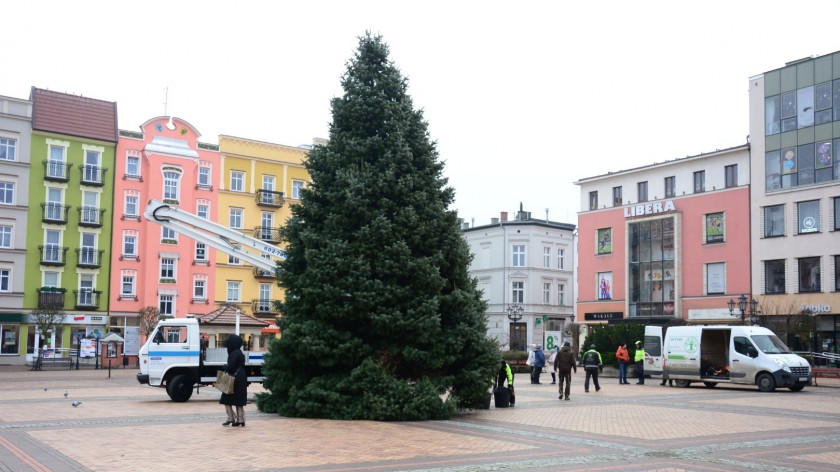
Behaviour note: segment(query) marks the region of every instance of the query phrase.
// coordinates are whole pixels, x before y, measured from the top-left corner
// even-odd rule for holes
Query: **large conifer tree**
[[[287,416],[382,420],[416,420],[448,418],[456,406],[477,407],[486,395],[497,366],[498,352],[486,333],[485,305],[468,270],[471,254],[461,235],[456,213],[448,209],[455,196],[444,177],[434,142],[430,140],[422,112],[414,110],[405,79],[388,57],[388,47],[379,36],[361,36],[359,46],[342,79],[344,95],[333,100],[329,143],[312,149],[306,165],[312,180],[284,229],[287,258],[280,265],[279,281],[286,294],[280,322],[282,338],[273,342],[265,365],[267,393],[257,396],[259,409]]]

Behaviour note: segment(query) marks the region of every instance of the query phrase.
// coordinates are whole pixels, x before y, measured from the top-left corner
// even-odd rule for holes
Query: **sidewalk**
[[[745,387],[660,387],[658,381],[649,379],[645,385],[618,385],[615,378],[601,378],[601,392],[583,393],[583,370],[574,375],[571,401],[558,401],[556,384],[530,385],[527,374],[516,375],[517,407],[463,412],[446,421],[399,423],[297,419],[259,413],[253,404],[246,406],[246,428],[221,427],[225,414],[216,389],[203,388],[186,403],[172,403],[164,391],[136,383],[137,369],[106,370],[30,371],[2,366],[0,374],[0,471],[93,471],[138,470],[175,471],[195,470],[364,471],[420,470],[429,471],[536,470],[798,470],[833,471],[840,462],[840,389],[821,385],[840,386],[840,381],[820,378],[821,387],[809,387],[798,393],[782,390],[769,394]],[[261,390],[252,384],[249,395]],[[540,380],[550,382],[550,374]]]

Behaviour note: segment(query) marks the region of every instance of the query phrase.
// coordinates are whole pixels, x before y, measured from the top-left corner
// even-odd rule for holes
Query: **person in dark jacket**
[[[532,366],[532,384],[540,384],[540,376],[544,367],[546,363],[546,359],[544,353],[541,348],[541,345],[537,345],[535,352],[535,356],[534,363]]]
[[[563,347],[559,352],[555,359],[553,368],[558,371],[559,383],[558,387],[561,399],[565,393],[565,400],[570,400],[570,393],[571,373],[573,369],[576,374],[576,363],[575,356],[570,347],[570,342],[566,341]]]
[[[228,354],[227,363],[225,367],[225,371],[234,377],[234,392],[231,394],[222,394],[219,403],[225,405],[228,420],[221,425],[226,425],[245,427],[244,408],[247,402],[247,375],[245,369],[245,356],[241,349],[243,345],[243,341],[241,337],[237,335],[231,335],[227,340],[225,344]]]
[[[601,355],[596,349],[596,345],[592,344],[587,352],[583,356],[584,365],[586,374],[584,384],[585,392],[589,392],[590,377],[593,380],[596,392],[600,390],[598,375],[603,365]]]

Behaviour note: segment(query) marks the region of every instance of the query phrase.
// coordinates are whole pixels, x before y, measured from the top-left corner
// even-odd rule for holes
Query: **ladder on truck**
[[[224,253],[235,257],[272,274],[276,274],[276,262],[271,258],[285,259],[285,252],[269,243],[243,234],[217,223],[159,201],[150,199],[144,213],[146,219],[211,247]]]

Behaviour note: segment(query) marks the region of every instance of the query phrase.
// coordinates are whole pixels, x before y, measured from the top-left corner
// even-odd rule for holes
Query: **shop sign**
[[[594,313],[585,313],[583,318],[587,321],[601,321],[621,319],[623,318],[623,312],[598,312]]]
[[[655,202],[630,206],[624,208],[624,218],[642,216],[671,211],[675,211],[675,206],[672,200],[667,200],[663,202]]]
[[[831,313],[832,307],[828,305],[801,305],[799,310],[803,312],[808,311],[813,314],[824,313]]]

